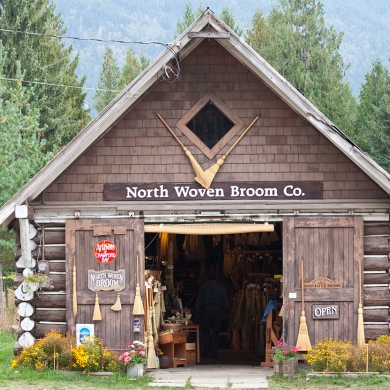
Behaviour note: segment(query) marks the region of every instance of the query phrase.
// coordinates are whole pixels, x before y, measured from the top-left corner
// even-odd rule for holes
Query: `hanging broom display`
[[[99,303],[98,297],[98,293],[96,292],[95,300],[95,304],[94,309],[93,316],[92,320],[95,321],[101,321],[102,319]]]
[[[361,259],[360,257],[358,262],[359,268],[359,300],[358,317],[357,338],[357,342],[360,346],[364,346],[365,344],[365,340],[364,327],[363,318],[362,297],[362,270]]]
[[[73,313],[75,317],[77,314],[77,299],[76,282],[76,261],[74,256],[73,273],[73,295],[72,299],[73,301]]]
[[[118,311],[122,310],[122,307],[120,299],[120,293],[117,293],[117,296],[115,304],[110,308],[114,311]]]
[[[217,163],[205,171],[202,171],[202,175],[195,177],[195,180],[204,187],[204,188],[209,189],[215,176],[219,169],[223,164],[227,156],[244,136],[249,130],[256,122],[260,116],[256,116],[256,117],[241,135],[230,148],[221,159],[218,160]]]
[[[138,255],[137,253],[136,260],[136,293],[134,301],[133,310],[132,314],[135,315],[144,315],[144,309],[141,296],[140,294],[139,277],[139,273],[138,269],[139,265],[138,264]]]
[[[312,348],[308,332],[304,307],[304,266],[303,257],[301,261],[302,283],[302,306],[299,331],[296,345],[300,347],[301,351],[307,351]]]
[[[183,144],[169,126],[159,114],[157,114],[158,117],[162,122],[165,126],[171,133],[183,149],[186,155],[188,156],[192,166],[196,175],[196,176],[195,180],[198,181],[203,187],[202,180],[203,171],[202,169],[194,157],[191,153]]]

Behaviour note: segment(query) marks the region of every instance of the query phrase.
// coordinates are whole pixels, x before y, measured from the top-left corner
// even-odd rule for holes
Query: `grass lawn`
[[[378,376],[361,377],[354,379],[355,378],[335,377],[307,377],[306,372],[300,371],[298,374],[292,377],[272,376],[268,378],[269,384],[269,389],[274,390],[283,390],[308,389],[312,390],[319,389],[332,389],[336,390],[347,389],[365,389],[386,390],[390,389],[390,376],[389,378]]]

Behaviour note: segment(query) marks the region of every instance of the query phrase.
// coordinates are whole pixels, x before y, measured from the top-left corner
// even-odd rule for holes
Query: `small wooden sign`
[[[94,248],[94,255],[97,261],[101,263],[110,263],[115,260],[115,259],[117,255],[117,249],[114,243],[108,240],[102,240],[97,243]]]
[[[125,270],[111,271],[100,271],[88,270],[88,286],[89,290],[94,291],[109,291],[113,290],[116,291],[122,291],[125,287]]]
[[[335,305],[331,304],[327,305],[318,305],[314,304],[313,306],[312,304],[312,318],[316,320],[321,320],[338,319],[340,318],[340,314],[339,305]]]

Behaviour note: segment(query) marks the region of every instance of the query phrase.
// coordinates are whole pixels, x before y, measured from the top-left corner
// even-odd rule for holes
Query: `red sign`
[[[114,243],[108,240],[102,240],[95,245],[94,250],[94,255],[97,261],[101,262],[102,263],[111,263],[116,257],[117,253],[117,249]]]

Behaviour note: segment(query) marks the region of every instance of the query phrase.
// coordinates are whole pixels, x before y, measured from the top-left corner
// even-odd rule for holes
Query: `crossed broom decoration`
[[[199,164],[191,153],[183,144],[169,126],[159,114],[157,114],[158,117],[182,147],[186,155],[188,156],[192,166],[196,175],[195,180],[203,187],[207,189],[211,187],[212,182],[219,169],[223,164],[227,156],[249,130],[256,122],[260,116],[256,116],[255,118],[242,134],[235,142],[225,154],[212,166],[205,171],[201,168]]]

